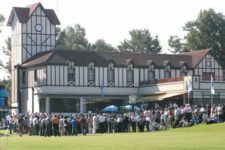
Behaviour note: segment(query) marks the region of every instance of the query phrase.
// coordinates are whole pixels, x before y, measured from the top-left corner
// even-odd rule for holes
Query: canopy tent
[[[137,106],[127,105],[123,107],[125,108],[124,109],[129,111],[136,110],[134,111],[139,111],[141,109]]]
[[[108,106],[101,110],[104,112],[118,112],[118,107],[114,105],[110,105]]]

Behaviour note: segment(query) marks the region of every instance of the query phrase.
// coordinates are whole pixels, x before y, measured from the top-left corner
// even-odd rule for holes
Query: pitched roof
[[[87,66],[89,62],[94,62],[95,66],[108,66],[112,61],[115,65],[116,66],[120,66],[125,67],[130,63],[131,63],[135,66],[140,67],[149,67],[149,65],[153,63],[156,67],[157,68],[162,68],[166,66],[164,65],[170,64],[172,68],[178,68],[182,67],[183,64],[187,65],[187,68],[195,68],[195,67],[203,58],[208,52],[210,50],[206,49],[208,50],[204,50],[186,53],[181,54],[177,55],[159,54],[131,53],[133,52],[103,52],[85,51],[63,50],[54,50],[40,53],[26,61],[22,66],[25,67],[44,65],[67,65],[69,60],[70,61],[74,61],[76,65],[81,66]]]
[[[185,52],[178,55],[185,55],[193,57],[192,58],[192,65],[194,69],[208,53],[209,53],[210,49],[205,49],[203,50],[199,50],[197,51]]]
[[[158,67],[163,67],[168,63],[174,67],[174,68],[179,67],[181,67],[180,62],[185,61],[187,65],[187,67],[191,68],[192,66],[191,61],[191,57],[187,56],[182,56],[178,57],[177,55],[159,54],[152,54],[140,53],[122,52],[124,53],[116,52],[103,52],[105,53],[100,53],[98,54],[104,57],[104,58],[108,60],[112,60],[118,65],[122,66],[126,66],[127,64],[127,60],[131,60],[134,64],[134,66],[145,67],[147,67],[152,63]],[[166,64],[164,63],[167,62]]]
[[[50,21],[52,23],[55,25],[60,25],[60,22],[54,11],[55,10],[49,9],[44,9],[41,3],[36,3],[31,5],[30,5],[25,8],[21,7],[13,7],[7,23],[8,26],[11,26],[12,24],[13,19],[15,15],[16,15],[20,23],[24,23],[27,22],[27,21],[32,15],[35,11],[37,7],[41,6],[43,10]]]
[[[97,66],[107,66],[110,62],[103,57],[99,55],[98,54],[98,53],[91,51],[81,51],[63,50],[51,50],[53,51],[44,52],[40,53],[37,55],[31,58],[24,63],[23,64],[22,66],[25,67],[43,65],[67,65],[69,60],[75,62],[76,65],[81,66],[87,66],[89,62],[94,62],[94,65]]]

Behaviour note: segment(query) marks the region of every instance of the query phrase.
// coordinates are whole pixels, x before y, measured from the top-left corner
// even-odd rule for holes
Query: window
[[[171,78],[171,70],[169,69],[171,69],[170,65],[166,65],[165,70],[165,78]]]
[[[133,79],[134,81],[133,72],[133,65],[131,64],[129,64],[127,70],[127,85],[128,87],[132,87],[133,85]]]
[[[68,67],[68,85],[75,85],[75,69],[74,62],[70,61]]]
[[[214,79],[215,77],[215,73],[211,72],[203,72],[202,75],[202,80],[211,80],[211,75],[212,75]]]
[[[181,69],[181,76],[187,76],[187,69],[186,65],[183,65]]]
[[[211,67],[211,61],[206,61],[206,65],[207,67]]]
[[[22,71],[22,84],[25,84],[26,82],[26,72],[24,71]]]
[[[132,82],[133,80],[133,70],[127,70],[127,80],[128,82]]]
[[[154,65],[152,64],[149,65],[148,74],[148,80],[151,81],[155,79],[155,76]]]
[[[68,68],[68,81],[75,81],[75,69],[73,68]]]
[[[108,67],[107,78],[108,82],[108,86],[114,86],[114,79],[115,81],[114,76],[114,66],[111,62]]]
[[[34,81],[37,81],[37,70],[34,70]]]
[[[206,67],[211,67],[211,60],[210,55],[208,59],[207,57],[205,60]]]
[[[94,64],[92,61],[90,64],[89,62],[88,71],[88,86],[94,86],[95,84],[95,71]]]
[[[148,79],[149,81],[153,81],[155,78],[155,74],[154,70],[148,70]]]

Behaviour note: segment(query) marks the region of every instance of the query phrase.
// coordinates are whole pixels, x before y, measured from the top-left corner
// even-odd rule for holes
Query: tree
[[[2,47],[2,50],[4,54],[8,57],[8,60],[5,65],[3,64],[0,65],[0,66],[4,68],[9,75],[11,76],[11,39],[9,36],[5,42],[6,43],[6,47]]]
[[[124,40],[118,47],[120,51],[127,51],[136,52],[147,53],[151,53],[156,54],[154,53],[159,53],[161,52],[161,48],[160,43],[158,39],[158,36],[152,37],[150,33],[147,29],[140,30],[136,29],[137,30],[133,30],[129,31],[131,38],[130,40]]]
[[[213,9],[208,9],[210,10],[206,10],[200,11],[200,12],[196,20],[192,21],[188,21],[185,25],[183,29],[187,34],[184,38],[185,39],[185,43],[183,48],[183,51],[188,49],[189,50],[198,50],[202,49],[211,48],[211,52],[214,57],[222,64],[224,64],[225,62],[225,17],[224,15],[220,13],[216,13]]]
[[[77,23],[74,27],[74,28],[70,26],[67,27],[58,33],[57,39],[56,42],[56,47],[59,48],[67,49],[78,50],[88,50],[90,46],[89,42],[88,41],[85,36],[86,36],[86,33],[85,29],[78,24]]]
[[[107,43],[102,39],[99,39],[92,45],[91,49],[94,51],[101,52],[113,52],[117,51],[114,47]]]
[[[181,52],[188,51],[188,49],[186,49],[185,43],[181,42],[184,40],[180,38],[176,35],[174,36],[170,36],[169,40],[168,41],[168,45],[169,45],[171,49],[167,49],[174,54],[180,53]]]
[[[4,16],[0,14],[0,26],[2,26],[5,20]],[[0,32],[1,34],[1,29]]]

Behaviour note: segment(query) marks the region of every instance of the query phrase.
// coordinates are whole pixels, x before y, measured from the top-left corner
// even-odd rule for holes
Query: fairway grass
[[[19,135],[14,135],[6,137],[0,137],[0,150],[225,150],[225,125],[223,122],[222,124],[206,125],[199,125],[192,127],[188,128],[172,129],[164,131],[153,132],[135,133],[123,133],[101,134],[82,136],[81,134],[78,136],[51,137],[29,136],[25,135],[22,137],[17,136]]]

